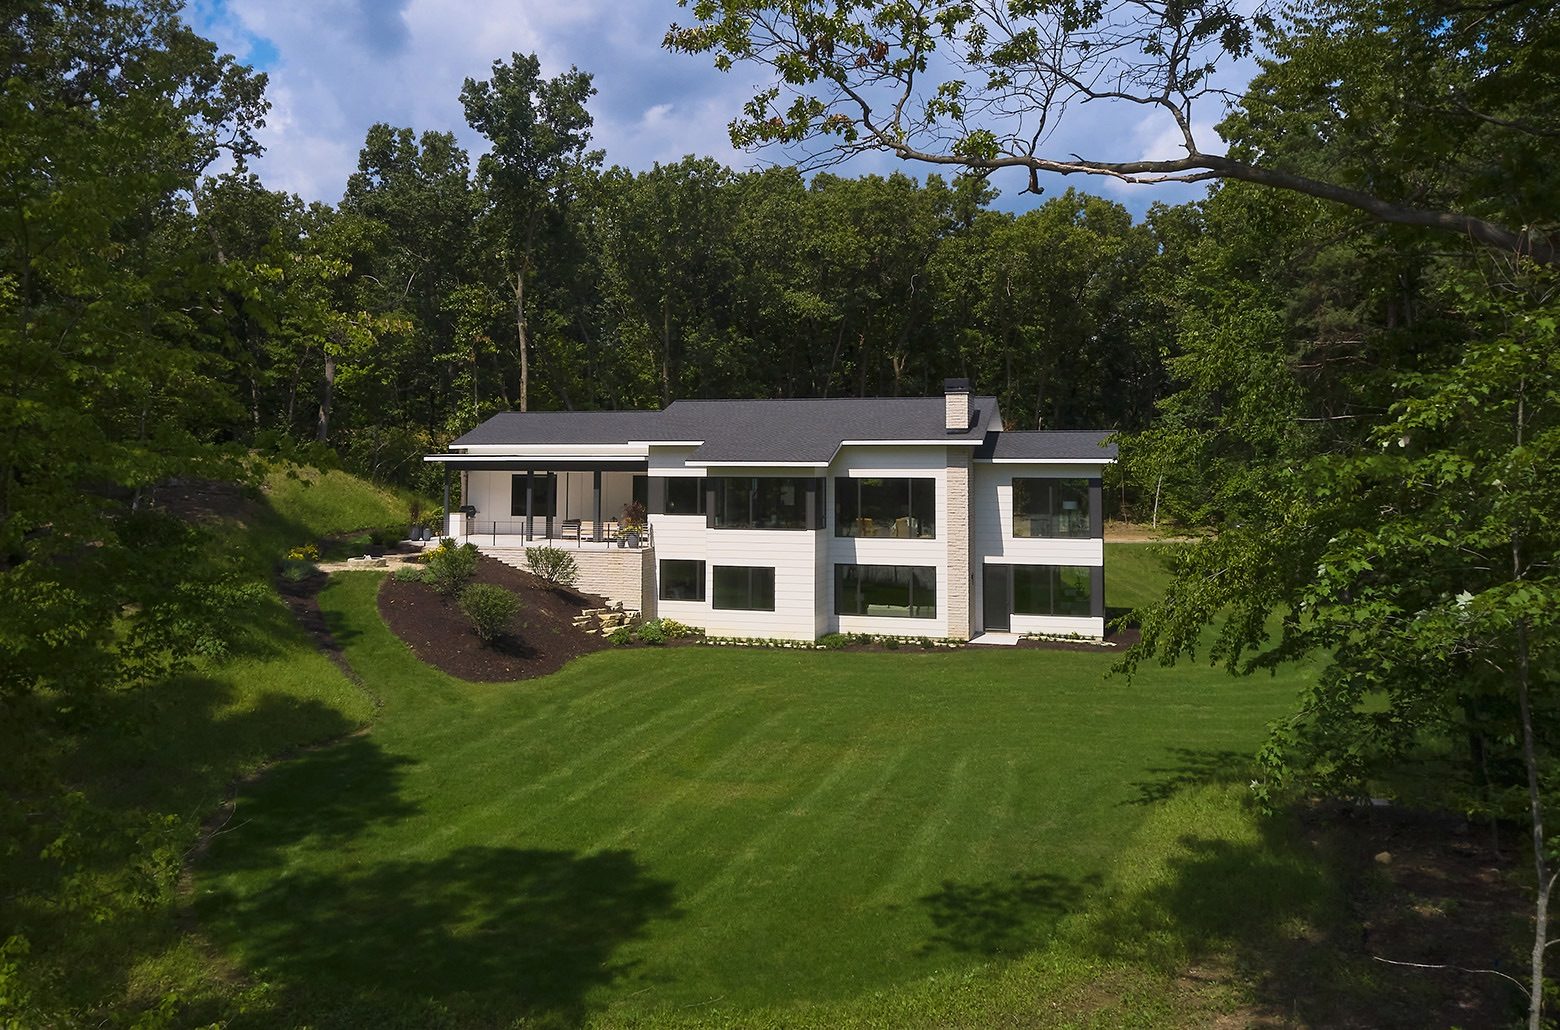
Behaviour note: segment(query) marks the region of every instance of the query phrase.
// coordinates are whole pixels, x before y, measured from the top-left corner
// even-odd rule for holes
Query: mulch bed
[[[492,584],[512,591],[520,597],[521,609],[515,631],[484,647],[454,598],[446,599],[424,583],[399,582],[387,576],[378,594],[379,613],[391,630],[410,647],[420,660],[458,678],[481,682],[506,681],[544,676],[560,669],[571,659],[609,646],[601,637],[589,635],[574,627],[571,620],[586,608],[605,607],[604,598],[565,589],[553,589],[539,578],[484,556],[479,559],[474,582]]]

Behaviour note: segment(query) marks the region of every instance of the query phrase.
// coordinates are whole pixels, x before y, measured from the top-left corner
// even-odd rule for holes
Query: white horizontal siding
[[[1063,636],[1073,634],[1085,637],[1100,638],[1104,636],[1105,628],[1103,618],[1023,615],[1015,614],[1011,616],[1011,631],[1017,633],[1033,633]]]
[[[709,605],[704,626],[713,635],[812,640],[817,636],[816,607],[816,554],[819,534],[810,531],[712,530],[706,534],[706,597],[713,601],[713,574],[715,566],[770,567],[775,569],[775,611],[721,610]]]
[[[705,473],[703,466],[691,467],[687,464],[688,459],[697,448],[695,445],[672,446],[651,445],[648,456],[649,464],[649,474],[657,476],[681,476],[702,477]]]
[[[985,464],[977,462],[974,467],[972,494],[972,516],[974,545],[973,564],[989,559],[1011,564],[1098,566],[1103,564],[1103,541],[1098,538],[1016,538],[1012,536],[1013,500],[1013,478],[1099,478],[1104,464],[1049,465]]]

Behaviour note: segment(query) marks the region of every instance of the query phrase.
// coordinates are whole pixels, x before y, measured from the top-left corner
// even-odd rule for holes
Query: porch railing
[[[565,526],[565,520],[552,518],[550,528],[545,518],[533,517],[530,521],[530,534],[526,532],[526,519],[490,520],[466,519],[466,534],[460,539],[480,543],[485,539],[492,546],[539,546],[546,545],[598,549],[627,548],[631,546],[642,549],[653,546],[648,524],[634,534],[623,532],[618,520],[603,520],[599,527],[592,520],[580,520],[577,530],[572,524]],[[637,542],[631,542],[632,536],[637,536]]]

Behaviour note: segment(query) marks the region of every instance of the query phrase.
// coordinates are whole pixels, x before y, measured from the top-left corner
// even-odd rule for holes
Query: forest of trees
[[[546,78],[534,57],[513,54],[467,80],[460,101],[490,149],[474,162],[446,126],[373,126],[337,206],[272,191],[251,171],[267,82],[185,26],[173,0],[21,0],[0,22],[0,714],[37,753],[90,718],[92,698],[160,676],[208,646],[240,599],[191,534],[148,510],[147,496],[172,478],[240,478],[252,453],[335,461],[382,482],[426,488],[419,458],[498,410],[657,407],[677,398],[927,394],[953,374],[998,397],[1011,427],[1122,430],[1121,499],[1211,533],[1179,557],[1175,590],[1144,619],[1135,661],[1189,656],[1218,624],[1213,656],[1240,671],[1321,655],[1326,669],[1265,754],[1264,799],[1295,789],[1357,795],[1431,735],[1451,748],[1459,774],[1441,784],[1467,812],[1528,822],[1538,897],[1532,989],[1539,1011],[1552,840],[1542,819],[1560,731],[1560,298],[1555,256],[1560,230],[1560,23],[1540,4],[1330,2],[1287,6],[1249,23],[1223,3],[1145,4],[1204,46],[1269,55],[1220,123],[1228,156],[1201,155],[1132,168],[1009,154],[986,129],[964,132],[946,153],[912,152],[926,179],[734,170],[702,158],[634,172],[592,149],[589,75],[572,70]],[[791,142],[818,135],[893,151],[904,137],[806,92],[913,75],[930,25],[877,41],[882,24],[844,4],[825,21],[803,25],[778,73],[801,99],[733,128],[741,143]],[[1071,190],[1015,214],[995,209],[986,173],[1010,165],[1076,173],[1218,177],[1205,200],[1132,215],[1120,204]],[[672,47],[743,61],[752,10],[812,19],[808,4],[730,1],[732,21],[669,35]],[[66,804],[0,809],[5,840],[45,845],[71,816]],[[1032,35],[992,48],[983,28],[969,60],[996,64],[1034,60]],[[37,754],[17,752],[4,773],[43,797]],[[958,123],[975,109],[959,85],[926,105]],[[944,38],[955,38],[980,5],[951,5]],[[916,5],[863,5],[889,19]],[[1159,51],[1196,64],[1197,47]]]
[[[230,278],[207,327],[237,381],[244,412],[227,430],[244,443],[315,440],[337,449],[353,469],[411,484],[421,456],[501,409],[655,408],[681,397],[774,397],[927,394],[947,376],[969,377],[999,398],[1011,426],[1142,429],[1166,386],[1164,359],[1173,341],[1169,290],[1203,217],[1194,207],[1157,207],[1139,223],[1119,204],[1070,190],[1019,216],[991,209],[992,192],[981,179],[812,176],[788,167],[741,173],[699,157],[637,173],[617,167],[598,170],[584,153],[539,205],[542,215],[517,244],[492,177],[473,168],[451,133],[374,126],[336,209],[268,191],[254,175],[233,173],[204,181],[194,195],[196,246]]]

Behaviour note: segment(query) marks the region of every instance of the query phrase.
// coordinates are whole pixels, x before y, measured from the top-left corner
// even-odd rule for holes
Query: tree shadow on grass
[[[212,849],[212,863],[224,870],[264,868],[276,862],[276,851],[307,841],[310,849],[332,849],[346,846],[376,825],[402,820],[418,813],[421,806],[402,797],[401,786],[408,769],[417,763],[406,757],[387,752],[368,735],[358,735],[290,757],[266,772],[248,796],[240,797],[228,825],[222,827]]]
[[[1036,947],[1060,918],[1079,908],[1090,889],[1101,882],[1097,874],[1078,880],[1047,873],[1015,873],[1009,880],[970,884],[945,881],[938,890],[920,899],[935,930],[917,951],[922,956],[945,950],[990,956],[1018,954]]]
[[[1143,806],[1159,803],[1187,787],[1236,782],[1247,778],[1253,761],[1251,754],[1228,750],[1177,748],[1168,749],[1168,763],[1147,769],[1155,778],[1131,783],[1137,793],[1123,804]]]
[[[545,1025],[576,1025],[585,1018],[587,994],[624,976],[631,965],[613,958],[620,946],[643,935],[650,921],[677,917],[672,883],[648,876],[630,852],[619,850],[586,855],[558,850],[468,847],[434,860],[377,862],[361,872],[277,876],[257,890],[215,894],[201,899],[211,923],[233,939],[250,968],[279,988],[284,999],[265,1019],[284,1021],[294,1016],[329,1025],[506,1025],[523,1020]]]

